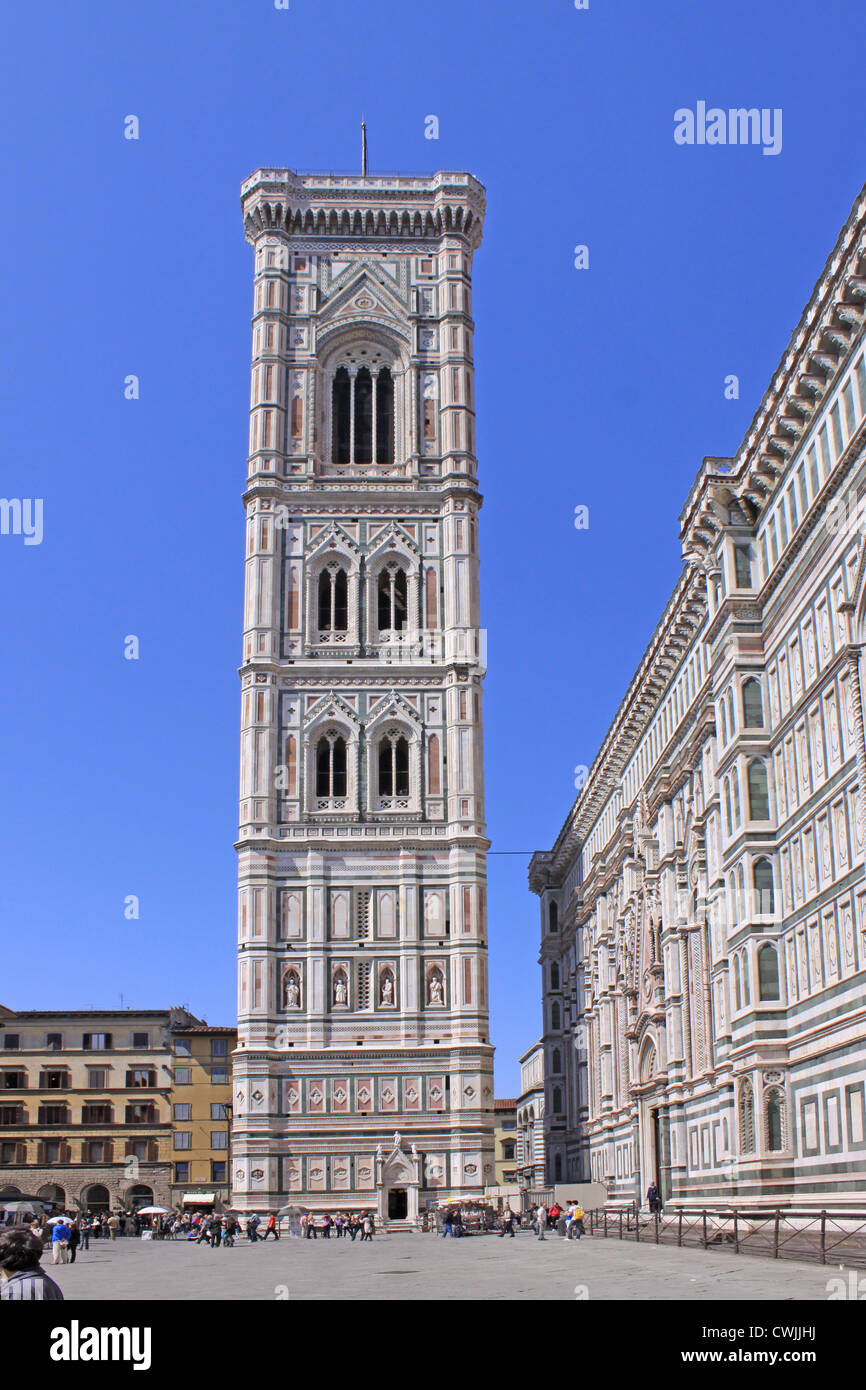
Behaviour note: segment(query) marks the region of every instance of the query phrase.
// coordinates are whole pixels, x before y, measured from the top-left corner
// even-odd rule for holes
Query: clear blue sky
[[[863,65],[866,9],[852,0],[591,2],[583,13],[569,0],[295,1],[283,12],[269,0],[91,0],[76,6],[49,2],[5,10],[1,93],[4,139],[2,496],[44,498],[43,545],[0,536],[4,678],[0,1001],[17,1008],[187,1005],[213,1023],[235,1020],[235,859],[243,520],[252,264],[239,216],[239,182],[259,165],[356,169],[360,113],[368,120],[371,170],[471,169],[489,191],[484,243],[475,261],[478,444],[483,492],[482,582],[489,651],[485,722],[489,827],[495,850],[547,848],[570,806],[575,763],[590,763],[680,569],[676,517],[703,455],[734,451],[866,174]],[[526,858],[490,858],[493,1033],[500,1095],[517,1093],[517,1058],[540,1028],[536,901],[526,889]],[[783,152],[674,144],[674,110],[698,103],[783,108]],[[123,400],[125,374],[141,376],[141,400]],[[140,637],[141,661],[123,660],[124,635]],[[573,529],[574,506],[590,506],[589,532]],[[575,244],[590,245],[590,269],[573,269]],[[140,141],[122,139],[127,114],[141,119]],[[723,399],[726,374],[740,376],[740,400]],[[123,901],[140,895],[140,921],[124,920]],[[423,138],[427,115],[440,117],[439,141]]]

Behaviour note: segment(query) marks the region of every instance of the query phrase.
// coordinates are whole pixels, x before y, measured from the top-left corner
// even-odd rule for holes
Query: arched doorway
[[[130,1188],[126,1195],[126,1204],[128,1208],[134,1211],[138,1210],[143,1207],[154,1205],[154,1196],[152,1188],[146,1185],[137,1185]]]
[[[55,1184],[47,1184],[38,1188],[36,1195],[45,1200],[65,1207],[67,1200],[65,1190],[62,1186]]]
[[[82,1208],[95,1213],[110,1212],[110,1196],[108,1188],[102,1184],[93,1184],[83,1190],[81,1202]]]
[[[654,1183],[657,1187],[663,1204],[671,1196],[670,1162],[670,1131],[662,1080],[658,1079],[658,1051],[656,1041],[647,1036],[641,1049],[638,1070],[641,1099],[639,1113],[639,1146],[640,1164],[638,1201],[643,1205],[649,1186]]]

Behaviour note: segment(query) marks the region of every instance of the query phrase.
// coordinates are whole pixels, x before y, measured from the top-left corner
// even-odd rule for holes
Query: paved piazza
[[[109,1243],[93,1242],[72,1267],[45,1266],[61,1286],[67,1299],[176,1300],[203,1298],[265,1300],[277,1298],[296,1300],[575,1300],[655,1299],[666,1300],[827,1300],[827,1280],[840,1274],[838,1266],[821,1266],[727,1254],[599,1239],[568,1243],[555,1236],[540,1242],[528,1233],[504,1240],[492,1235],[454,1239],[401,1233],[375,1237],[372,1243],[294,1239],[217,1249],[186,1242],[145,1242],[129,1239]]]

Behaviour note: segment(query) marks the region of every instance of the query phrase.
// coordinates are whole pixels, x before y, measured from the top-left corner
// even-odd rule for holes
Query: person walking
[[[503,1237],[508,1236],[514,1239],[514,1214],[510,1207],[506,1207],[503,1213],[503,1228],[502,1233]]]
[[[579,1240],[585,1232],[584,1223],[584,1210],[579,1202],[575,1202],[573,1206],[573,1216],[571,1232],[572,1237]]]
[[[257,1213],[253,1213],[248,1220],[247,1229],[250,1243],[255,1243],[258,1239],[258,1228],[261,1223],[261,1220]]]
[[[652,1182],[647,1191],[647,1201],[650,1214],[653,1214],[661,1210],[661,1203],[659,1190],[655,1182]]]
[[[84,1251],[89,1251],[91,1228],[91,1224],[89,1219],[86,1214],[81,1218],[79,1226],[81,1246]]]
[[[372,1242],[374,1230],[374,1223],[371,1215],[368,1212],[363,1218],[361,1239]]]
[[[112,1214],[107,1221],[110,1237],[112,1241],[116,1241],[120,1223],[119,1219],[116,1214]]]
[[[537,1207],[535,1217],[538,1236],[538,1240],[544,1240],[548,1214],[545,1206],[542,1204]]]
[[[10,1227],[0,1232],[0,1301],[63,1301],[64,1296],[58,1284],[47,1275],[40,1263],[44,1243],[32,1232],[19,1227]]]
[[[326,1213],[323,1215],[322,1229],[323,1239],[330,1239],[331,1228],[333,1223],[330,1214]]]
[[[68,1250],[69,1248],[69,1263],[74,1265],[77,1251],[80,1244],[81,1238],[79,1224],[77,1220],[73,1219],[71,1223]]]
[[[276,1214],[272,1212],[269,1214],[265,1232],[262,1241],[265,1242],[269,1235],[273,1235],[275,1240],[279,1241],[279,1233],[277,1223]]]
[[[349,1235],[353,1243],[354,1243],[359,1230],[359,1222],[356,1214],[352,1213],[349,1217],[347,1227]]]
[[[53,1224],[51,1237],[52,1251],[52,1264],[64,1264],[68,1263],[69,1243],[71,1231],[64,1217]]]

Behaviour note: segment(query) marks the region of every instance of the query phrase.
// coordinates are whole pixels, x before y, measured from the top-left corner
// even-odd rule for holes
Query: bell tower
[[[245,1211],[294,1203],[314,1209],[377,1209],[380,1221],[414,1222],[425,1203],[447,1196],[477,1196],[494,1181],[492,1052],[488,1028],[485,822],[482,747],[483,645],[480,618],[471,271],[482,228],[485,192],[470,174],[334,176],[261,168],[242,185],[244,228],[255,262],[242,684],[238,941],[239,1015],[231,1162],[234,1202]]]

